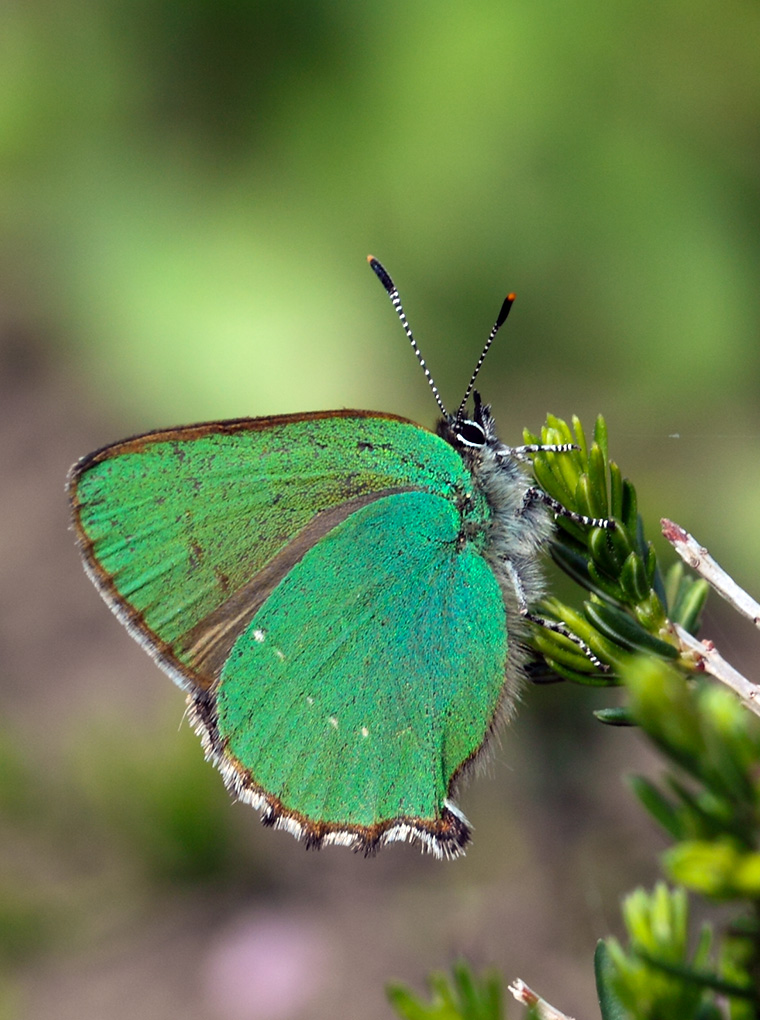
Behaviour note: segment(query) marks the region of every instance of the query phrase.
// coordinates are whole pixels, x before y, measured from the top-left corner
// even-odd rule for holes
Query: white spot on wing
[[[253,631],[253,636],[255,641],[261,643],[265,641],[266,636],[263,630],[257,629]]]
[[[336,717],[332,716],[328,718],[330,723],[336,730],[338,727],[338,720]]]
[[[365,726],[364,725],[361,729],[361,734],[363,738],[367,738],[369,734],[369,729]]]

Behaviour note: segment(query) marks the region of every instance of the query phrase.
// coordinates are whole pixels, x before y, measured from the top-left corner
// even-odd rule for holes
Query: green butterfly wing
[[[119,617],[189,695],[194,722],[232,791],[264,810],[264,819],[314,843],[339,842],[367,850],[395,839],[419,839],[435,853],[454,855],[468,839],[468,826],[449,798],[457,776],[479,750],[495,719],[505,681],[507,630],[502,594],[484,555],[490,511],[455,449],[437,436],[404,419],[357,411],[235,421],[153,433],[98,451],[75,466],[70,483],[75,525],[88,572]]]

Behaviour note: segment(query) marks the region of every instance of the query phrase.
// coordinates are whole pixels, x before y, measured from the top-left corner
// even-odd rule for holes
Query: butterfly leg
[[[564,453],[579,450],[580,448],[577,444],[569,443],[563,444],[530,444],[517,447],[509,447],[508,452],[509,456],[514,459],[524,463],[531,463],[531,455],[544,452],[551,453]]]
[[[576,635],[562,622],[548,619],[532,612],[529,607],[522,581],[514,564],[510,559],[504,557],[502,561],[506,572],[510,578],[517,600],[518,611],[523,618],[547,630],[563,635],[579,647],[585,656],[598,669],[605,672],[609,671],[609,666],[601,661],[584,641]]]
[[[587,516],[568,509],[560,502],[536,486],[530,486],[524,491],[522,506],[517,512],[518,517],[524,514],[531,505],[538,502],[543,504],[550,508],[556,516],[561,516],[580,524],[612,531],[616,526],[614,520]]]

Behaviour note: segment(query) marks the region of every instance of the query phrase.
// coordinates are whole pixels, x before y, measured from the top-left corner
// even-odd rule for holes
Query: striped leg
[[[583,653],[596,668],[604,672],[609,671],[609,666],[601,661],[584,641],[576,635],[562,622],[550,620],[532,612],[529,608],[526,598],[524,587],[517,571],[511,560],[505,558],[502,562],[510,577],[517,598],[519,613],[527,620],[542,627],[547,630],[563,635],[579,647]]]

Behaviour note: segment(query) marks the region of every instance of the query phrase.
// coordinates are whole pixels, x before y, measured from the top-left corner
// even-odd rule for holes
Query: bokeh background
[[[111,617],[82,573],[67,522],[63,485],[68,464],[89,450],[137,431],[212,418],[351,406],[390,411],[432,424],[436,408],[382,291],[363,260],[370,250],[390,268],[445,402],[456,405],[504,294],[515,289],[519,300],[479,379],[507,442],[540,425],[546,413],[608,416],[613,455],[637,485],[649,533],[666,514],[696,533],[743,584],[758,593],[760,476],[760,193],[760,5],[749,0],[400,2],[241,0],[28,0],[0,7],[0,506],[0,665],[3,693],[0,727],[0,1018],[247,1020],[389,1016],[382,987],[392,977],[422,988],[425,973],[462,955],[525,979],[569,1014],[595,1016],[591,957],[597,937],[618,930],[619,896],[655,876],[658,841],[624,789],[623,772],[654,767],[635,732],[604,729],[590,715],[616,695],[556,686],[532,689],[489,769],[461,798],[477,832],[466,859],[444,864],[399,846],[366,861],[338,848],[309,854],[286,834],[262,830],[250,809],[232,803],[183,720],[183,698]],[[735,663],[756,676],[751,630],[714,605],[705,628]]]

